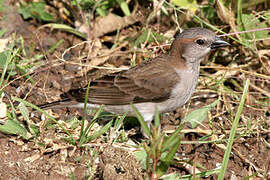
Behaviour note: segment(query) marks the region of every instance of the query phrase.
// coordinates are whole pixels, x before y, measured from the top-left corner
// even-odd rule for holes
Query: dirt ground
[[[94,148],[97,152],[98,163],[89,167],[92,162],[94,162],[92,154],[85,149],[77,149],[72,146],[60,147],[56,150],[46,151],[42,152],[33,142],[24,142],[16,137],[7,136],[2,134],[0,144],[0,171],[1,179],[70,179],[71,171],[77,179],[83,179],[83,177],[89,177],[92,168],[96,168],[95,173],[92,175],[93,179],[144,179],[145,173],[139,164],[133,156],[128,150],[123,150],[118,147],[114,147],[108,144],[101,144]],[[236,140],[233,147],[233,152],[230,158],[226,175],[226,179],[236,178],[241,179],[248,175],[252,175],[254,171],[262,173],[269,172],[270,157],[269,154],[269,147],[265,146],[265,141],[269,141],[269,134],[265,134],[264,136],[260,137],[241,138]],[[214,169],[220,166],[224,155],[224,147],[207,143],[208,144],[195,145],[185,144],[181,145],[178,151],[180,159],[192,161],[200,164],[205,169]],[[182,175],[189,174],[188,168],[184,164],[172,165],[169,171],[178,173]],[[188,141],[196,140],[201,137],[196,133],[188,133],[183,140]],[[203,179],[218,179],[215,174]],[[263,179],[258,177],[254,179]],[[265,177],[269,176],[265,173]]]
[[[34,179],[70,179],[73,175],[77,179],[82,179],[86,177],[94,179],[145,179],[146,173],[133,155],[131,149],[120,143],[111,144],[107,142],[97,140],[82,148],[70,145],[61,139],[57,129],[42,129],[39,138],[32,140],[24,140],[20,137],[0,133],[0,179]],[[127,45],[122,43],[122,47],[112,51],[108,48],[113,40],[98,39],[91,45],[85,43],[73,48],[65,53],[64,58],[65,62],[59,60],[67,49],[76,44],[83,42],[79,37],[64,32],[47,28],[40,28],[36,22],[25,22],[14,12],[10,12],[10,22],[5,23],[15,25],[10,27],[11,33],[15,31],[25,39],[25,46],[29,51],[29,58],[35,53],[39,54],[45,52],[54,44],[63,38],[63,43],[51,54],[47,54],[45,58],[40,61],[42,65],[30,74],[34,80],[34,84],[22,78],[12,81],[5,89],[9,94],[23,98],[36,105],[59,100],[60,94],[67,91],[72,87],[82,87],[86,85],[88,80],[113,71],[111,70],[96,69],[82,65],[90,64],[94,66],[103,65],[107,67],[127,68],[134,52],[127,51]],[[270,179],[270,129],[259,129],[263,127],[270,127],[270,111],[258,110],[254,107],[246,106],[238,127],[243,130],[235,139],[226,174],[226,179],[242,179],[250,175],[254,179]],[[181,175],[191,174],[191,162],[198,164],[197,170],[202,172],[220,167],[226,148],[223,143],[195,143],[206,137],[212,140],[223,140],[228,138],[232,120],[238,104],[234,102],[230,106],[232,112],[228,112],[225,108],[211,111],[212,120],[204,122],[200,129],[192,129],[187,125],[184,129],[185,135],[179,148],[177,156],[183,163],[174,164],[170,167],[169,172],[175,172]],[[186,106],[163,116],[162,124],[165,132],[175,129],[185,114],[190,111],[211,103],[218,97],[204,91],[204,77],[202,77],[198,89]],[[60,120],[67,120],[76,115],[81,116],[76,109],[56,109],[53,114]],[[140,142],[141,138],[133,137],[134,132],[139,132],[139,126],[128,128],[127,135],[136,143]],[[135,59],[138,64],[142,57],[154,57],[162,52],[156,50],[153,54],[139,52]],[[37,112],[31,121],[42,124],[42,117]],[[91,48],[93,50],[91,55],[93,60],[89,62],[85,55]],[[217,175],[211,175],[203,179],[217,179]],[[250,117],[253,126],[248,126],[249,122],[246,117]],[[223,102],[220,107],[229,105]],[[34,51],[30,51],[30,47],[34,47]],[[228,98],[227,102],[233,99]],[[121,35],[125,36],[125,31]]]

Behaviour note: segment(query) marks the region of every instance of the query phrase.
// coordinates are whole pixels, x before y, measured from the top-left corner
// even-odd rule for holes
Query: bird
[[[91,81],[87,101],[87,108],[97,109],[104,105],[103,110],[115,114],[121,114],[128,113],[128,116],[136,116],[132,105],[136,107],[149,127],[155,115],[155,109],[157,108],[159,113],[163,113],[172,111],[184,105],[190,98],[196,87],[198,80],[200,68],[200,63],[210,51],[221,47],[230,46],[230,44],[216,35],[215,33],[205,28],[197,27],[184,30],[176,35],[168,52],[149,60],[143,62],[129,69],[115,73],[109,74],[101,78]],[[85,98],[87,87],[82,88],[72,89],[67,92],[62,94],[60,101],[44,104],[39,107],[44,109],[66,107],[79,108],[84,108]]]

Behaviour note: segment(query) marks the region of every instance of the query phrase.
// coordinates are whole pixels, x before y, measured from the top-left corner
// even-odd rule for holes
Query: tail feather
[[[72,99],[67,98],[62,100],[49,103],[45,103],[45,104],[38,105],[39,108],[44,110],[48,109],[61,108],[69,107],[73,105],[79,103],[75,101],[70,100]]]

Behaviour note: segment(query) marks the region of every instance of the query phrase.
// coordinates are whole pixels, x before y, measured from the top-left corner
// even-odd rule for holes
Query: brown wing
[[[134,103],[153,101],[155,102],[163,100],[169,97],[172,89],[176,83],[180,80],[178,75],[175,71],[174,67],[170,64],[166,63],[167,58],[159,57],[152,60],[145,62],[140,65],[123,72],[106,76],[100,79],[96,80],[92,82],[89,91],[88,98],[88,102],[96,104],[115,105],[120,105]],[[71,96],[80,102],[84,102],[86,88],[68,91]]]
[[[134,98],[135,97],[131,95],[126,93],[119,90],[119,88],[114,85],[114,81],[116,76],[117,76],[117,73],[115,74],[108,75],[96,80],[92,81],[90,85],[88,96],[88,103],[99,104],[112,105],[129,104]],[[83,88],[70,90],[67,94],[63,95],[79,102],[84,102],[86,93],[87,87]]]

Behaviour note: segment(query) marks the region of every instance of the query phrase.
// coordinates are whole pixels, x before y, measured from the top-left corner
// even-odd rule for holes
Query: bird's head
[[[171,50],[172,52],[181,56],[187,60],[189,59],[191,61],[197,60],[201,60],[208,53],[212,50],[221,47],[229,46],[230,44],[217,36],[211,31],[207,29],[203,28],[195,27],[197,28],[190,28],[177,35],[176,36],[174,42],[172,43]]]

